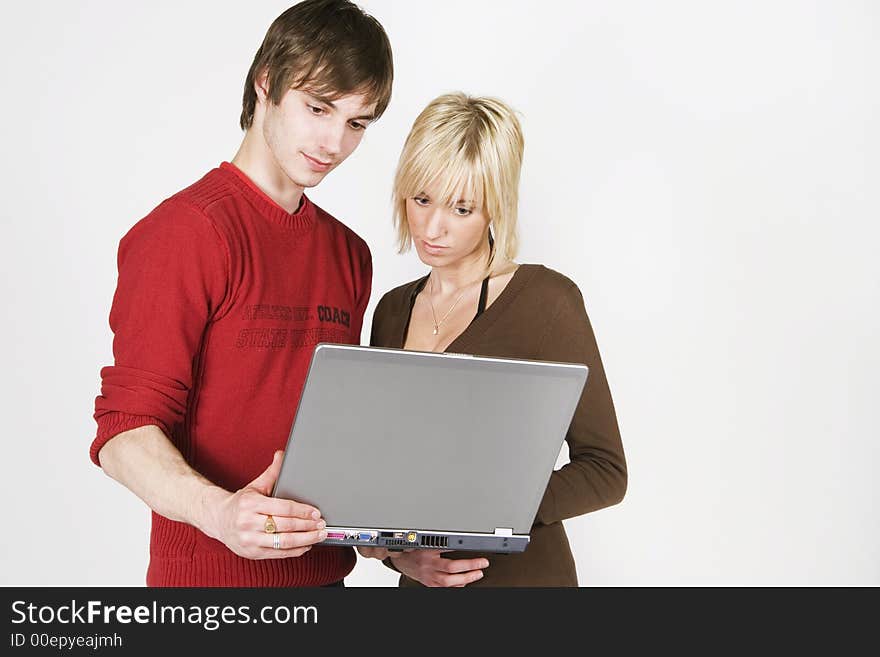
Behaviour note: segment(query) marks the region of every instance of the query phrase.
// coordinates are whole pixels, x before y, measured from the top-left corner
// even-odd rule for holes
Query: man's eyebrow
[[[336,105],[331,98],[312,92],[305,92],[315,100],[329,107],[334,110],[338,109]],[[366,120],[371,121],[375,118],[374,114],[367,114],[351,118],[351,120]]]

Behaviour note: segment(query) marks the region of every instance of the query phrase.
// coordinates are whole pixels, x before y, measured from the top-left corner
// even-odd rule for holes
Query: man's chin
[[[309,175],[300,175],[295,178],[290,178],[296,185],[305,189],[315,187],[324,179],[329,171],[327,173],[317,174],[312,173]]]

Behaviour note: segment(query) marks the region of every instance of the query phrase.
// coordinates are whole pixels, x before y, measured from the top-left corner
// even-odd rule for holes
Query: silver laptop
[[[329,532],[323,544],[383,547],[394,549],[435,548],[506,553],[526,550],[529,533],[587,377],[586,365],[327,344],[319,344],[314,352],[273,496],[312,504],[321,511]]]

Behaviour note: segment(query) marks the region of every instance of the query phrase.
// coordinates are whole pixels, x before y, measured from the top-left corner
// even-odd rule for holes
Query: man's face
[[[375,110],[375,103],[367,105],[365,96],[358,94],[347,95],[332,101],[299,89],[289,89],[277,106],[267,101],[263,129],[263,137],[278,166],[293,183],[302,188],[314,187],[332,170],[348,157],[359,144]]]

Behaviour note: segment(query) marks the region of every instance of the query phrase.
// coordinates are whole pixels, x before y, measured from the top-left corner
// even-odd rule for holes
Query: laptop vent
[[[422,535],[420,538],[420,542],[421,546],[444,548],[448,546],[448,537],[442,536]]]
[[[396,538],[388,538],[384,540],[384,545],[388,545],[392,546],[397,545],[406,545],[407,543],[406,539]]]

